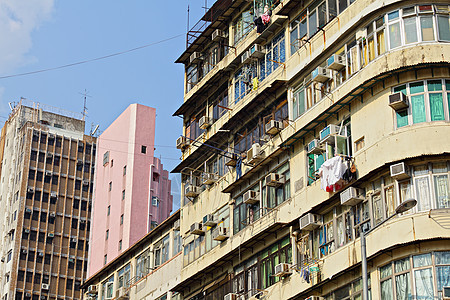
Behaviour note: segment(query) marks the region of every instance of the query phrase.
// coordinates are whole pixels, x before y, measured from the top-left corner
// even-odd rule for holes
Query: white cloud
[[[54,8],[54,4],[55,0],[0,0],[0,74],[5,75],[10,72],[19,67],[34,61],[33,57],[27,55],[32,46],[32,42],[31,35],[33,31],[37,29],[42,22],[49,19]]]

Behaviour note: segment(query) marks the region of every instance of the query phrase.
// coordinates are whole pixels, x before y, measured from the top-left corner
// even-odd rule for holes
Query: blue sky
[[[83,90],[88,90],[88,116],[86,120],[86,132],[90,129],[91,123],[100,125],[100,130],[104,130],[130,103],[140,103],[157,109],[156,142],[156,156],[161,157],[166,169],[171,170],[179,163],[180,152],[175,147],[175,140],[181,134],[182,122],[180,118],[171,116],[183,101],[183,66],[173,63],[185,49],[185,36],[187,25],[187,7],[190,6],[190,27],[195,24],[204,12],[205,0],[135,1],[93,1],[81,0],[77,1],[35,0],[22,1],[12,0],[0,0],[0,76],[36,71],[100,57],[182,35],[169,41],[114,57],[62,69],[31,75],[0,79],[0,121],[4,123],[10,111],[7,102],[19,101],[22,96],[30,100],[80,113],[83,108]],[[179,204],[179,179],[173,178],[174,203]],[[208,6],[212,4],[214,0],[208,0]]]

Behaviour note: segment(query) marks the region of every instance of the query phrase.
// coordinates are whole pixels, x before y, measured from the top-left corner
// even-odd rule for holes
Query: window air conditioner
[[[218,179],[218,175],[213,173],[203,173],[203,184],[210,185],[214,184]]]
[[[331,124],[329,125],[320,131],[319,135],[320,139],[320,143],[323,143],[328,141],[330,137],[334,137],[334,136],[339,134],[340,132],[340,126]]]
[[[97,289],[97,285],[90,285],[87,290],[88,293],[93,294],[97,294],[98,290]]]
[[[30,229],[24,229],[24,231],[27,235],[28,234],[30,233]]]
[[[50,197],[52,198],[56,198],[57,196],[57,192],[54,192],[54,191],[50,193]]]
[[[28,187],[27,190],[28,193],[34,193],[34,188],[32,187]]]
[[[227,228],[223,226],[217,226],[212,232],[212,238],[217,241],[223,241],[229,238],[229,236]]]
[[[52,176],[52,172],[48,170],[46,172],[45,170],[45,175],[48,176]]]
[[[309,296],[309,297],[304,300],[324,300],[324,298],[319,296]]]
[[[71,242],[74,243],[78,242],[77,241],[77,238],[71,238]]]
[[[185,192],[185,196],[190,198],[194,198],[198,196],[200,193],[200,187],[190,184],[189,183],[186,187]]]
[[[443,287],[442,293],[443,299],[444,300],[450,300],[450,286],[445,286],[447,287]]]
[[[216,226],[217,224],[217,223],[214,218],[214,215],[212,214],[208,214],[203,217],[203,226]]]
[[[193,52],[190,56],[190,63],[193,64],[191,63],[196,63],[202,60],[203,58],[202,54],[199,52]]]
[[[22,253],[25,254],[29,253],[28,252],[27,249],[22,249]]]
[[[203,231],[202,224],[201,224],[197,222],[192,224],[191,223],[190,232],[191,234],[200,235],[204,235],[205,232]]]
[[[364,199],[361,197],[361,193],[359,189],[352,187],[350,187],[340,193],[341,206],[342,205],[346,205],[353,206],[361,202]]]
[[[32,209],[28,208],[26,208],[25,211],[25,213],[32,213]]]
[[[38,256],[40,257],[43,257],[44,255],[44,253],[42,252],[38,252]]]
[[[220,41],[220,40],[225,38],[225,35],[223,31],[219,29],[217,29],[212,33],[211,38],[212,40],[218,42],[216,41]]]
[[[323,83],[331,79],[331,74],[330,70],[327,69],[322,67],[317,67],[316,69],[312,71],[311,76],[312,81],[317,82]]]
[[[307,152],[310,154],[319,154],[323,152],[324,150],[320,145],[320,143],[318,139],[313,139],[309,144],[308,142],[307,148]]]
[[[189,141],[186,137],[182,136],[181,136],[177,139],[176,144],[177,149],[181,149],[182,150],[188,146],[189,146]]]
[[[255,164],[261,161],[264,157],[264,153],[262,152],[261,151],[261,147],[259,143],[256,143],[252,145],[252,146],[247,152],[247,162],[251,164]]]
[[[235,167],[237,162],[238,157],[237,154],[228,152],[226,155],[225,160],[225,165],[228,166]]]
[[[252,205],[259,202],[260,201],[259,197],[259,193],[253,190],[248,190],[250,191],[245,192],[243,196],[243,201],[244,203]]]
[[[266,134],[273,135],[275,135],[279,133],[283,128],[283,123],[279,121],[274,120],[270,120],[265,126],[265,130]]]
[[[284,175],[282,175],[275,173],[269,173],[271,174],[267,175],[265,179],[267,187],[268,186],[276,187],[278,186],[285,183],[285,179]]]
[[[243,64],[247,64],[251,61],[250,52],[248,49],[247,51],[243,52],[241,58],[241,63]]]
[[[202,116],[199,121],[199,127],[202,129],[206,129],[211,126],[211,122],[212,123],[210,118],[206,116]]]
[[[49,233],[46,235],[50,238],[53,238],[54,237],[54,233]]]
[[[255,58],[263,58],[265,55],[265,48],[262,46],[258,44],[254,44],[250,47],[249,52],[250,57]]]
[[[181,230],[180,229],[180,219],[176,220],[173,224],[173,229],[177,231]]]
[[[334,54],[329,58],[327,60],[327,68],[333,70],[338,71],[345,67],[346,63],[345,62],[345,57],[340,55]]]
[[[47,158],[53,158],[53,154],[51,153],[47,153]]]
[[[41,287],[42,287],[42,290],[49,290],[49,284],[43,283]]]
[[[300,229],[302,230],[311,231],[316,228],[322,225],[321,216],[316,214],[308,213],[300,218]]]
[[[127,288],[123,287],[119,287],[121,288],[117,289],[116,294],[116,298],[114,298],[118,300],[129,299]]]
[[[275,266],[275,276],[280,277],[284,277],[292,274],[292,272],[290,269],[290,268],[289,264],[285,263],[282,263]]]
[[[54,212],[53,212],[49,214],[50,217],[55,218],[56,217],[56,213]]]
[[[389,96],[389,106],[395,110],[397,111],[400,110],[407,108],[409,106],[407,96],[402,92],[397,92],[390,95]]]
[[[391,177],[392,177],[397,180],[399,180],[406,179],[410,177],[408,173],[408,169],[404,162],[402,162],[390,166],[390,171]]]
[[[238,299],[238,295],[234,293],[230,293],[224,296],[224,300],[236,300]]]

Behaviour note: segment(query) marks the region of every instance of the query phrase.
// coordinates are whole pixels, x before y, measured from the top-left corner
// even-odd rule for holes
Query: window
[[[113,190],[112,189],[112,182],[113,181],[109,182],[109,191]]]
[[[150,250],[145,250],[142,254],[137,257],[136,262],[136,278],[139,279],[146,275],[150,270]]]
[[[119,240],[118,247],[119,252],[121,249],[122,251],[122,240]]]
[[[112,275],[112,276],[102,283],[102,295],[105,295],[101,298],[106,299],[112,299],[114,290],[113,288],[114,284],[114,275]],[[106,255],[105,256],[106,258]],[[106,262],[106,259],[105,260]]]
[[[122,200],[125,200],[125,197],[126,193],[125,192],[127,191],[123,190],[122,193]]]
[[[169,244],[170,238],[169,240],[169,235],[166,235],[162,240],[155,245],[155,251],[154,249],[155,255],[155,260],[154,264],[156,267],[160,265],[169,260]]]
[[[108,240],[109,236],[109,230],[110,229],[106,230],[105,236],[105,240]]]
[[[123,225],[124,216],[123,213],[120,217],[120,225]]]
[[[129,286],[131,277],[130,278],[131,271],[130,264],[128,264],[118,271],[118,288],[123,287],[127,288]]]
[[[108,264],[107,263],[107,254],[105,254],[104,257],[104,265]]]
[[[142,145],[141,148],[141,152],[142,154],[146,154],[147,150],[147,146]]]
[[[180,235],[180,231],[176,230],[173,235],[173,251],[172,256],[174,256],[181,251],[182,240]]]
[[[111,161],[110,167],[112,168],[114,163],[114,160],[112,158]]]
[[[12,250],[10,250],[9,252],[8,250],[7,258],[7,262],[11,261],[12,257]]]
[[[111,209],[111,205],[108,205],[107,210],[107,216],[110,216]]]
[[[106,151],[103,156],[103,166],[104,166],[109,163],[109,158],[110,152],[108,151]]]
[[[243,12],[233,24],[234,34],[234,45],[235,45],[245,38],[249,32],[253,29],[254,26],[253,17],[251,10],[247,10]]]
[[[158,197],[154,196],[152,196],[152,206],[158,207],[159,201]]]
[[[425,122],[440,121],[449,120],[448,116],[450,100],[450,80],[444,80],[439,79],[435,80],[431,80],[408,83],[394,88],[392,92],[401,92],[408,96],[410,104],[408,108],[396,112],[396,127],[398,128],[409,125]]]
[[[450,270],[450,252],[436,252],[410,256],[396,260],[380,268],[380,282],[382,299],[407,299],[413,297],[413,295],[419,299],[432,299],[442,297],[442,288],[450,283],[448,273]]]
[[[126,164],[123,168],[123,176],[127,175],[126,174],[127,168]]]

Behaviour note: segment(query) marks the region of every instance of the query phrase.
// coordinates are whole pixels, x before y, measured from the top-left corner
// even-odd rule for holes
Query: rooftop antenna
[[[99,127],[99,125],[98,123],[92,131],[92,128],[94,123],[92,123],[91,128],[91,134],[89,135],[94,136],[97,131]]]
[[[84,93],[78,93],[82,95],[83,95],[84,99],[84,105],[82,114],[83,116],[82,120],[85,121],[85,119],[87,115],[87,108],[86,104],[87,100],[87,97],[91,97],[92,96],[88,95],[88,92],[85,88]]]
[[[205,4],[204,7],[201,7],[205,9],[205,16],[208,10],[207,4],[207,0],[205,0]]]

